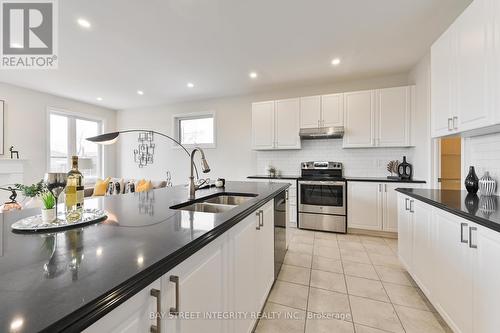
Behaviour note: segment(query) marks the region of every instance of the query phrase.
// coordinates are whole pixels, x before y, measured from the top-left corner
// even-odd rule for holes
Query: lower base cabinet
[[[497,264],[500,253],[500,233],[489,229],[467,220],[404,195],[398,193],[399,225],[399,239],[398,250],[400,259],[410,274],[453,331],[457,333],[497,333],[500,326],[500,317],[497,312],[500,307],[500,265]]]
[[[165,333],[214,333],[251,332],[256,322],[255,314],[261,310],[274,281],[274,200],[272,200],[174,268],[148,287],[135,295],[85,330],[85,333],[113,332],[128,333],[160,332]],[[248,320],[230,319],[223,317],[240,311],[248,315]],[[160,320],[155,318],[161,313]]]

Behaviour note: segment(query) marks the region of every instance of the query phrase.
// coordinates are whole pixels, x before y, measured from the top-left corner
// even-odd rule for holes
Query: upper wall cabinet
[[[299,134],[299,119],[300,103],[298,98],[275,101],[270,101],[255,103],[252,104],[252,145],[254,150],[292,149],[301,149],[301,144]]]
[[[344,94],[340,93],[341,94],[334,94],[319,96],[300,97],[300,128],[309,128],[344,126],[343,115],[343,98]]]
[[[480,133],[483,128],[485,133],[489,132],[487,128],[500,123],[500,118],[495,110],[498,105],[498,100],[500,53],[495,40],[500,32],[500,7],[497,0],[474,0],[449,28],[433,45],[431,49],[431,87],[432,137],[440,137],[463,132]]]
[[[345,123],[344,148],[387,147],[404,147],[411,146],[411,118],[414,100],[414,86],[406,86],[404,87],[399,87],[375,90],[354,92],[344,94],[344,115]]]

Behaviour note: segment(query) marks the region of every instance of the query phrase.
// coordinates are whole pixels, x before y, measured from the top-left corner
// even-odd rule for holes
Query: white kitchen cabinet
[[[433,291],[431,288],[432,283],[436,278],[434,268],[434,256],[435,250],[432,235],[432,207],[417,200],[411,199],[411,206],[409,212],[412,216],[412,223],[411,238],[409,243],[412,248],[411,251],[411,264],[413,268],[414,274],[413,278],[427,297],[430,297]]]
[[[398,87],[349,93],[344,93],[344,115],[345,123],[344,148],[389,147],[407,147],[412,145],[411,138],[411,117],[414,107],[414,86],[406,86],[402,87]]]
[[[299,135],[300,127],[300,102],[298,98],[293,99],[277,100],[275,108],[275,149],[301,149],[301,143]]]
[[[321,127],[331,127],[344,126],[344,93],[339,93],[337,94],[333,94],[325,95],[321,96]]]
[[[268,101],[266,102],[252,103],[252,143],[253,149],[258,150],[273,149],[275,145],[275,101]]]
[[[275,265],[274,258],[274,207],[272,201],[259,209],[260,215],[260,230],[256,231],[257,237],[256,243],[257,249],[257,274],[255,277],[255,281],[257,285],[257,296],[258,294],[257,304],[259,307],[256,311],[260,311],[266,300],[274,281],[274,269]]]
[[[357,182],[348,182],[348,227],[352,228],[381,231],[394,232],[398,232],[398,202],[396,188],[418,188],[422,185],[413,183],[397,183]]]
[[[412,202],[411,198],[402,195],[398,195],[398,256],[404,267],[408,270],[412,266],[413,246],[412,248],[413,220],[413,210],[410,206]]]
[[[410,146],[411,132],[410,134],[411,113],[415,86],[408,86],[406,87],[397,87],[377,90],[377,105],[376,134],[375,143],[377,146],[390,147]]]
[[[292,149],[300,149],[301,145],[299,134],[300,120],[300,106],[299,99],[289,99],[285,100],[261,102],[252,104],[252,146],[254,150]]]
[[[370,147],[374,146],[375,116],[375,91],[368,90],[370,91],[349,92],[344,94],[344,109],[345,131],[343,143],[343,148]]]
[[[300,128],[316,128],[321,127],[320,122],[321,124],[321,96],[310,96],[306,97],[300,97]]]
[[[103,332],[118,333],[140,333],[149,332],[151,327],[156,324],[156,318],[151,318],[150,314],[158,312],[157,303],[157,298],[151,295],[151,290],[160,291],[161,287],[159,279],[138,293],[119,306],[110,313],[105,316],[83,331],[85,333],[99,333]],[[161,292],[157,295],[161,298]]]
[[[498,232],[476,225],[477,230],[472,232],[473,240],[473,244],[477,244],[474,255],[474,263],[471,270],[474,272],[474,300],[473,304],[474,310],[473,314],[474,322],[474,333],[491,333],[498,332],[500,325],[500,317],[497,310],[500,309],[500,265],[497,264],[499,259],[500,249],[500,235]]]

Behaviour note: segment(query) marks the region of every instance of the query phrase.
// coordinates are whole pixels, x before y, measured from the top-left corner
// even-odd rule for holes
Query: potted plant
[[[22,192],[25,198],[29,198],[23,205],[24,209],[33,208],[37,208],[41,206],[41,203],[38,197],[44,192],[46,188],[42,179],[39,182],[31,185],[15,184],[16,189]]]
[[[46,191],[41,194],[41,198],[43,205],[41,212],[42,210],[42,221],[48,223],[53,222],[56,218],[56,211],[55,207],[56,203],[55,198],[50,192]]]

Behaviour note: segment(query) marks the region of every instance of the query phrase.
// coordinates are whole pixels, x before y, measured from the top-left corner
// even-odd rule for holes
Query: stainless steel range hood
[[[299,135],[302,140],[321,139],[330,139],[343,138],[344,134],[344,127],[323,127],[319,128],[301,128],[299,134]]]

